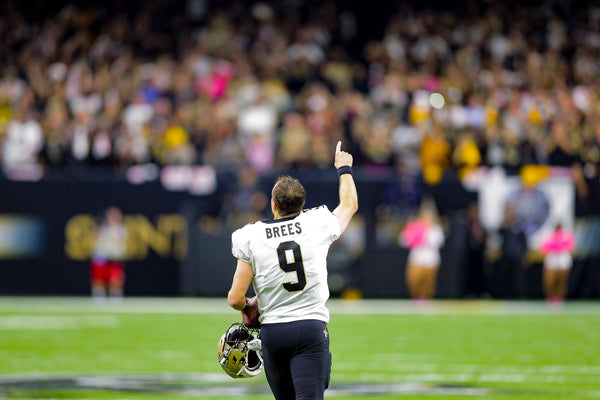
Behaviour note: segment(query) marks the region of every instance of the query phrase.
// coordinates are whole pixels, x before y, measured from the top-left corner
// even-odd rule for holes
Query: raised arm
[[[341,141],[337,142],[334,165],[338,169],[339,181],[339,194],[340,202],[333,212],[334,215],[338,218],[340,229],[340,234],[344,232],[352,217],[358,209],[358,198],[355,184],[353,178],[351,169],[353,161],[352,155],[341,150]]]

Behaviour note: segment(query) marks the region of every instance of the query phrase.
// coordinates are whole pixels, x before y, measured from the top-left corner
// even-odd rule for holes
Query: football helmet
[[[263,361],[259,331],[248,329],[241,323],[233,323],[221,337],[218,343],[217,354],[219,363],[225,372],[233,378],[247,378],[255,376],[263,369]]]

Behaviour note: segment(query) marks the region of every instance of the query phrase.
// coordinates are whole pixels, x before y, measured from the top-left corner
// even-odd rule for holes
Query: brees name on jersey
[[[270,239],[271,238],[276,238],[290,236],[288,235],[301,234],[302,232],[302,228],[300,222],[296,222],[294,223],[290,223],[278,226],[266,227],[265,230],[266,238]]]

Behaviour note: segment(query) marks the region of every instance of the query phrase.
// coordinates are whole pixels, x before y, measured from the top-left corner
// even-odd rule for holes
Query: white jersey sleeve
[[[252,265],[254,275],[253,284],[258,300],[261,323],[275,323],[309,319],[329,321],[329,313],[325,305],[329,295],[326,260],[329,247],[340,235],[339,220],[324,206],[316,208],[305,210],[295,217],[275,220],[266,220],[247,225],[232,234],[232,253],[235,257]]]
[[[235,258],[239,259],[248,263],[252,263],[250,255],[249,246],[250,244],[248,232],[249,231],[248,226],[244,227],[244,228],[236,230],[232,235],[232,253]]]

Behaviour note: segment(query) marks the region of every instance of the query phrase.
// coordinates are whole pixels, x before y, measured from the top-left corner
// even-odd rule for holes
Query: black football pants
[[[331,354],[329,350],[329,335],[326,324],[322,321],[314,320],[305,320],[286,323],[270,324],[262,324],[261,329],[262,348],[266,377],[276,400],[319,400],[324,398],[324,392],[329,384],[331,369]]]

